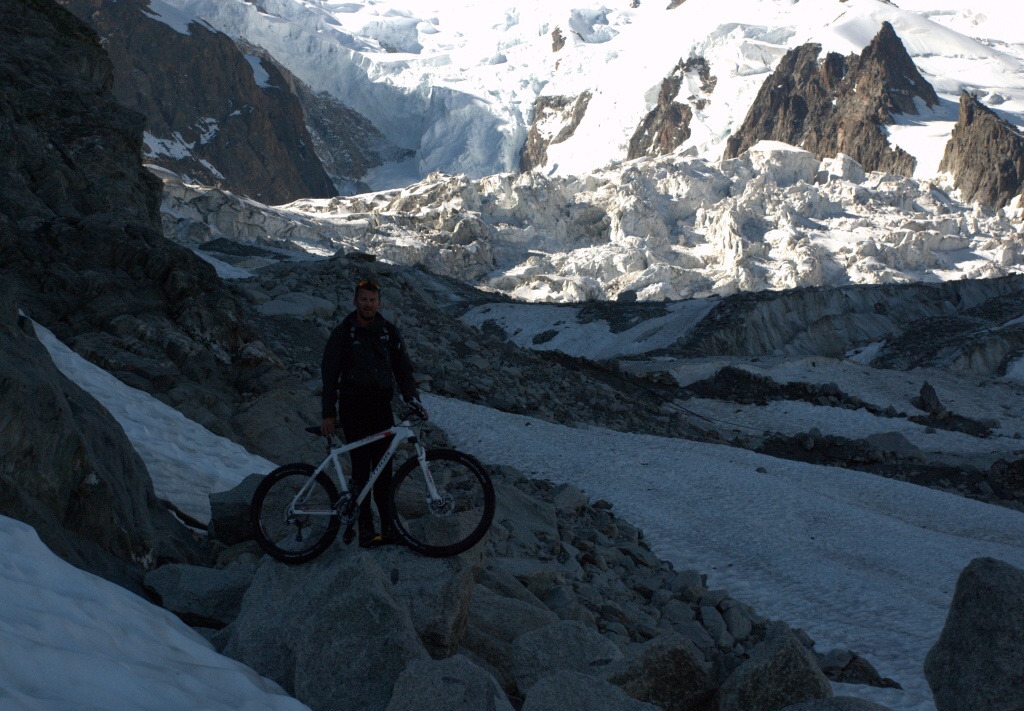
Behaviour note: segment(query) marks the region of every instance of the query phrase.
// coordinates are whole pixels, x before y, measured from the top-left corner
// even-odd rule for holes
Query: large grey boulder
[[[497,594],[484,585],[477,585],[473,590],[472,597],[469,608],[469,624],[491,636],[511,643],[522,634],[559,621],[558,616],[554,613],[540,608],[518,599]]]
[[[621,689],[605,681],[588,674],[566,670],[561,670],[537,681],[530,689],[526,696],[522,711],[547,711],[577,709],[586,709],[586,711],[655,711],[658,707],[631,697]]]
[[[230,545],[253,539],[250,520],[250,508],[253,495],[266,474],[251,474],[230,490],[209,494],[211,514],[208,530],[209,537]]]
[[[428,652],[435,658],[449,657],[455,652],[466,629],[475,584],[472,565],[461,556],[443,559],[421,557],[404,548],[391,547],[374,552],[374,557],[392,583],[391,592],[408,611],[415,629]]]
[[[478,583],[505,597],[512,597],[542,610],[548,610],[547,606],[517,578],[507,570],[496,564],[492,557],[477,574],[476,578]]]
[[[516,689],[513,671],[515,654],[512,643],[522,634],[558,622],[559,618],[540,604],[533,604],[522,599],[497,593],[481,583],[473,588],[466,631],[461,640],[462,649],[491,667],[504,689],[511,691]],[[511,584],[521,589],[529,595],[525,588],[513,579]]]
[[[396,682],[387,711],[513,711],[512,705],[494,677],[461,654],[446,659],[413,661],[405,670]]]
[[[833,692],[829,681],[823,674],[813,653],[804,646],[792,631],[784,623],[769,623],[765,640],[751,651],[750,657],[731,674],[719,690],[719,711],[774,711],[799,702],[833,697]]]
[[[618,647],[596,631],[576,621],[561,621],[520,635],[512,644],[512,674],[520,693],[528,692],[535,682],[553,672],[561,669],[599,675],[608,665],[621,659],[623,655]]]
[[[360,552],[343,556],[324,556],[301,566],[289,566],[264,558],[245,597],[238,617],[233,624],[223,652],[273,679],[313,709],[353,708],[382,711],[390,701],[391,690],[403,671],[412,661],[429,659],[405,606],[394,596],[391,581],[371,555]]]
[[[714,680],[712,666],[692,642],[677,635],[673,634],[656,638],[646,643],[634,654],[610,668],[606,678],[612,683],[620,687],[633,698],[654,704],[669,711],[689,709],[709,699],[714,693],[717,686]]]
[[[1019,711],[1024,708],[1024,571],[994,558],[976,558],[959,575],[946,622],[938,640],[926,656],[924,670],[939,711],[982,709],[989,711]]]
[[[518,541],[519,547],[531,554],[542,548],[550,548],[559,540],[557,515],[555,506],[540,499],[528,495],[515,487],[500,483],[495,483],[496,507],[495,520],[508,530],[510,536]]]
[[[214,568],[181,564],[168,564],[149,572],[144,579],[145,588],[156,596],[163,607],[175,614],[189,625],[201,627],[223,628],[237,617],[245,593],[251,584],[255,571],[255,566],[252,562],[239,561],[222,568]]]

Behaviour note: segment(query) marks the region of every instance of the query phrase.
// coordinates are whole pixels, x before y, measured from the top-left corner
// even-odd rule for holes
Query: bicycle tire
[[[324,471],[317,475],[302,504],[309,508],[331,512],[331,515],[289,515],[288,509],[297,494],[313,474],[315,468],[302,462],[279,467],[266,476],[256,489],[250,507],[250,521],[254,537],[262,549],[276,560],[290,564],[307,562],[324,552],[338,535],[340,520],[336,510],[339,495],[336,487]]]
[[[483,539],[493,520],[495,512],[495,496],[493,484],[483,465],[471,455],[448,449],[430,449],[425,454],[437,489],[447,498],[444,508],[435,508],[428,503],[426,484],[417,458],[410,458],[398,470],[392,480],[392,510],[396,529],[408,547],[419,554],[431,557],[449,557],[465,552]]]

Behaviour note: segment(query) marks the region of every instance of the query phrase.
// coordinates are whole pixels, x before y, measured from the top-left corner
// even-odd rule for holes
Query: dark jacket
[[[360,403],[382,400],[390,404],[395,380],[404,399],[409,400],[418,398],[412,364],[396,327],[379,314],[368,326],[360,326],[354,310],[333,330],[326,344],[321,367],[323,383],[322,406],[322,417],[336,417],[339,399],[343,409],[347,403],[357,407]]]

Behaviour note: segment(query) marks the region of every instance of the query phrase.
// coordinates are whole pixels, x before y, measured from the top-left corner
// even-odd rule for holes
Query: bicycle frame
[[[358,494],[352,508],[356,511],[369,494],[378,478],[399,448],[407,441],[412,441],[421,470],[424,474],[430,504],[438,502],[443,498],[437,489],[430,472],[426,457],[426,450],[419,442],[410,423],[407,419],[389,429],[350,443],[334,445],[329,437],[329,451],[327,455],[293,499],[288,510],[290,515],[310,515],[329,516],[344,513],[340,511],[302,508],[300,503],[304,498],[316,477],[327,470],[329,465],[333,465],[343,501],[352,493],[344,476],[344,470],[339,458],[343,454],[389,437],[393,438],[390,445],[370,475],[365,486]]]

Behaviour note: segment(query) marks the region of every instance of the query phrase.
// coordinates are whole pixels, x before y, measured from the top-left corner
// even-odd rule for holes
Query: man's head
[[[362,280],[357,285],[354,298],[354,303],[358,320],[364,324],[371,322],[375,317],[381,305],[380,289],[378,284],[371,280]]]

